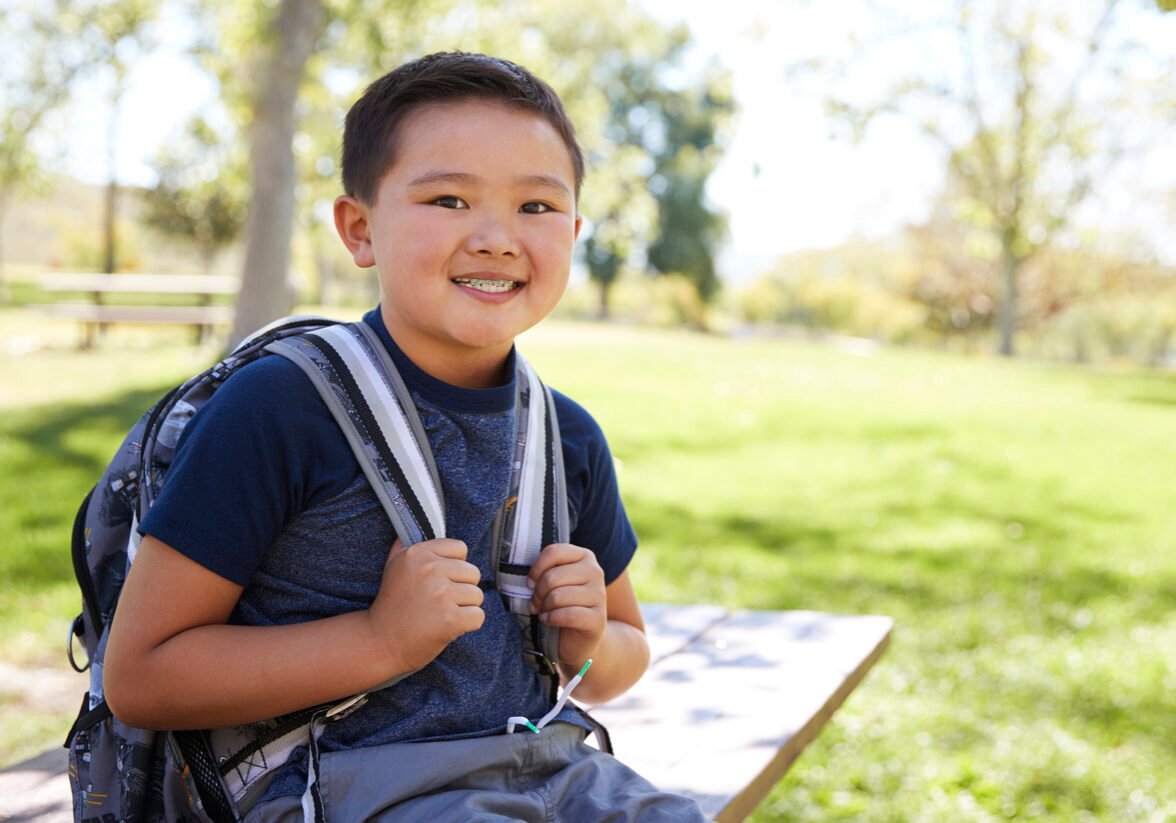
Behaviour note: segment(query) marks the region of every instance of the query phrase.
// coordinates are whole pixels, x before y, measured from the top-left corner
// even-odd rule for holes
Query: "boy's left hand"
[[[604,574],[592,551],[570,544],[550,544],[544,548],[532,568],[528,580],[534,590],[530,609],[546,624],[560,629],[559,660],[574,672],[594,653],[604,634],[608,619]]]

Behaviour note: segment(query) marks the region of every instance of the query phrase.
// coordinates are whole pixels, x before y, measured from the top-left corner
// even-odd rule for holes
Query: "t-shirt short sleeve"
[[[343,491],[358,471],[358,464],[327,459],[334,449],[349,453],[345,439],[310,382],[297,365],[281,356],[269,356],[245,366],[225,382],[185,427],[160,494],[139,527],[141,532],[158,539],[207,568],[241,586],[247,585],[266,551],[290,519],[309,506]]]
[[[160,494],[139,529],[228,580],[246,587],[273,542],[292,519],[315,505],[344,492],[362,473],[342,432],[307,377],[296,364],[280,356],[268,356],[246,366],[227,380],[186,426]],[[586,410],[559,392],[553,392],[562,441],[573,543],[594,551],[609,584],[625,570],[637,546],[637,539],[621,501],[612,456],[602,430]]]
[[[581,406],[563,394],[552,391],[559,425],[567,479],[568,501],[572,528],[570,537],[573,544],[593,550],[605,574],[606,583],[612,583],[627,567],[637,547],[637,537],[621,501],[613,458],[603,432],[593,417]]]

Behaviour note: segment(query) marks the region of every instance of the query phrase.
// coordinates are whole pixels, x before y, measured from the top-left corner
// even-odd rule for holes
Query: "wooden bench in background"
[[[236,294],[240,285],[236,277],[204,275],[112,274],[84,274],[45,274],[36,282],[41,290],[55,294],[73,293],[85,295],[86,301],[57,302],[34,306],[51,316],[75,320],[83,324],[83,348],[92,347],[97,331],[111,324],[144,324],[184,325],[194,327],[198,343],[206,340],[214,326],[231,324],[233,313],[232,306],[213,304],[213,297]],[[165,304],[160,299],[164,295],[183,303]],[[143,303],[143,296],[156,302]]]
[[[892,620],[878,616],[840,616],[814,612],[729,611],[718,606],[643,606],[652,653],[650,670],[628,694],[592,712],[609,728],[616,755],[660,787],[694,796],[720,823],[742,820],[767,794],[879,658],[888,644]],[[65,751],[54,750],[0,773],[0,821],[70,821],[71,817]]]

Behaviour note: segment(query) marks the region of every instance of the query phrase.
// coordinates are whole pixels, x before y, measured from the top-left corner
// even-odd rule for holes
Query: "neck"
[[[509,349],[500,354],[489,355],[479,352],[479,357],[475,360],[466,351],[461,357],[445,358],[438,362],[422,362],[410,351],[405,350],[405,354],[425,372],[435,378],[456,387],[470,389],[479,389],[492,388],[504,385],[508,381],[505,372]]]
[[[429,376],[456,387],[470,389],[481,389],[501,386],[509,382],[506,367],[513,344],[513,340],[494,347],[467,347],[457,343],[449,344],[416,334],[413,329],[389,322],[388,313],[383,311],[385,326],[402,353]]]

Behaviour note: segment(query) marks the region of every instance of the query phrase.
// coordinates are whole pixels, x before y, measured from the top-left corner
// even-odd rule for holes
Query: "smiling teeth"
[[[470,287],[481,291],[494,293],[505,292],[518,288],[520,284],[514,281],[506,280],[474,279],[472,278],[456,278],[452,281],[458,284]]]

